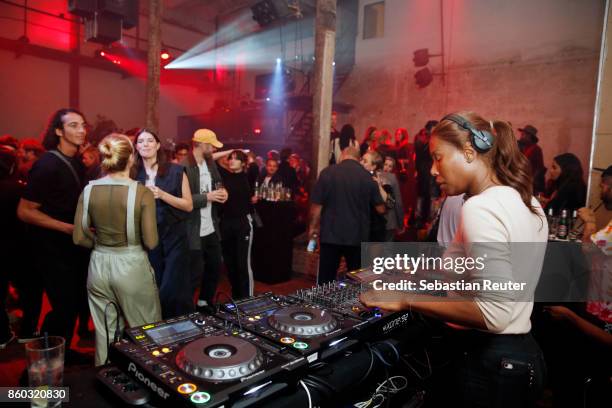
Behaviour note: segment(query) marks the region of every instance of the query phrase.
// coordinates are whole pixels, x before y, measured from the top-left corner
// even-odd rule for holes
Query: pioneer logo
[[[170,394],[163,390],[163,388],[159,386],[153,381],[147,377],[137,369],[136,365],[131,361],[128,366],[128,373],[132,373],[136,378],[148,387],[156,394],[163,399],[167,399]]]

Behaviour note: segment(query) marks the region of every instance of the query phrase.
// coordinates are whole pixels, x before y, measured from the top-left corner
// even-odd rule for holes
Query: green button
[[[194,392],[196,393],[192,394],[190,398],[193,403],[198,404],[204,404],[211,400],[211,397],[209,393],[205,392]]]
[[[302,349],[306,349],[310,346],[306,343],[302,342],[295,342],[293,345],[294,348],[304,350]]]

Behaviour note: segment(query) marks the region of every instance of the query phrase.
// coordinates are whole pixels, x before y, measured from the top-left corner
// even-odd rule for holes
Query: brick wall
[[[352,123],[360,139],[368,126],[373,125],[393,131],[398,127],[406,127],[412,136],[430,119],[438,119],[448,112],[463,110],[473,110],[488,118],[509,120],[517,128],[530,123],[539,129],[540,143],[544,152],[545,163],[548,168],[553,157],[563,152],[574,152],[588,169],[592,130],[599,53],[582,49],[570,49],[529,61],[505,60],[479,65],[467,65],[450,68],[444,82],[437,76],[427,88],[418,89],[414,81],[415,68],[411,64],[396,64],[384,66],[367,64],[357,65],[338,94],[338,100],[353,104],[356,108],[349,114],[339,117],[339,123]]]

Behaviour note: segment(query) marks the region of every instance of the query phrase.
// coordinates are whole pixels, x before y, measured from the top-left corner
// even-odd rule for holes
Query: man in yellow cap
[[[212,311],[213,300],[219,279],[222,257],[220,240],[218,207],[227,201],[228,195],[226,190],[222,188],[222,180],[212,154],[223,145],[212,130],[206,129],[198,129],[194,134],[192,140],[192,149],[183,163],[189,182],[192,194],[193,209],[187,221],[187,229],[190,253],[192,276],[193,293],[201,282],[201,288],[196,307],[199,311],[208,312]]]

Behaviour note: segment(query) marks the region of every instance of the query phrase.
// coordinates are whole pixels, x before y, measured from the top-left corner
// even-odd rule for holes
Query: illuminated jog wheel
[[[269,318],[269,323],[272,327],[281,332],[303,337],[312,337],[321,335],[333,331],[338,325],[338,323],[331,313],[325,310],[300,306],[291,306],[275,311]]]
[[[177,353],[176,362],[181,369],[188,374],[208,381],[221,382],[233,381],[256,372],[262,365],[264,360],[259,350],[252,344],[242,339],[229,336],[212,336],[207,338],[203,338],[190,343],[184,347]]]

